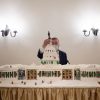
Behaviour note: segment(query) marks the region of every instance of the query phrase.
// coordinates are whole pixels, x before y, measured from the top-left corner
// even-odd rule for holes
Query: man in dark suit
[[[64,52],[60,50],[59,49],[59,42],[58,38],[54,37],[55,38],[51,38],[49,37],[48,39],[44,40],[44,42],[41,49],[40,48],[37,55],[41,60],[43,57],[43,55],[45,47],[49,44],[50,44],[51,41],[52,43],[52,44],[55,48],[57,52],[59,55],[59,63],[62,65],[64,65],[68,63],[70,64],[67,58],[67,54]]]

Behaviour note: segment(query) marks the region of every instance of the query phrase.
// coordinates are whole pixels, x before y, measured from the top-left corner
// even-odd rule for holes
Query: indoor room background
[[[50,31],[51,35],[51,37],[58,37],[60,42],[60,49],[66,52],[69,60],[71,64],[100,64],[100,0],[0,0],[0,31],[5,28],[6,25],[8,25],[10,30],[17,30],[18,32],[15,37],[11,37],[9,34],[7,37],[2,37],[2,34],[0,34],[0,65],[11,64],[25,64],[29,65],[34,63],[39,64],[40,62],[37,56],[38,49],[42,46],[43,42],[44,39],[48,38],[48,31]],[[91,28],[95,28],[99,30],[97,36],[94,36],[91,31]],[[90,34],[87,38],[82,31],[86,29],[88,33],[90,30]]]

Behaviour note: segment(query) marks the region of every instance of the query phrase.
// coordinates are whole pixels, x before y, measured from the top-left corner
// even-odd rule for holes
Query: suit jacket
[[[61,61],[59,61],[61,65],[64,65],[68,63],[70,64],[67,58],[67,54],[64,52],[60,50],[59,51],[59,60]],[[37,55],[41,60],[43,58],[43,54],[40,50],[40,48]]]

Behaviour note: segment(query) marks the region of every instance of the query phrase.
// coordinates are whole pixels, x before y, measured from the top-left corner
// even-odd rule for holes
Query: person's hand
[[[46,41],[45,39],[42,47],[45,48],[49,43],[50,45],[50,39],[46,39]]]

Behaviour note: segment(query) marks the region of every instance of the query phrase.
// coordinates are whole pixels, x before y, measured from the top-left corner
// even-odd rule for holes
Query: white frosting
[[[81,79],[79,80],[75,80],[74,77],[74,69],[80,69],[80,71],[100,71],[100,65],[93,64],[87,65],[83,64],[85,65],[48,65],[50,64],[46,65],[42,65],[38,66],[34,65],[26,65],[16,64],[14,65],[8,65],[0,66],[0,72],[7,72],[16,71],[18,74],[18,69],[20,69],[25,70],[25,75],[26,73],[25,79],[21,80],[18,80],[18,76],[15,78],[0,78],[0,87],[100,87],[100,84],[97,82],[100,82],[100,77],[81,77]],[[37,76],[37,79],[33,80],[27,80],[27,75],[26,71],[28,69],[32,69],[37,71],[38,74],[41,71],[49,72],[50,71],[60,71],[61,75],[60,77],[46,77],[48,76],[41,77]],[[72,79],[66,80],[62,80],[62,70],[66,70],[64,69],[69,70],[67,69],[71,70],[70,69],[72,70],[72,75],[73,75]]]
[[[57,60],[59,63],[59,55],[56,50],[53,46],[52,44],[48,44],[45,49],[44,52],[42,61],[45,61],[47,65],[48,64],[57,64]]]

